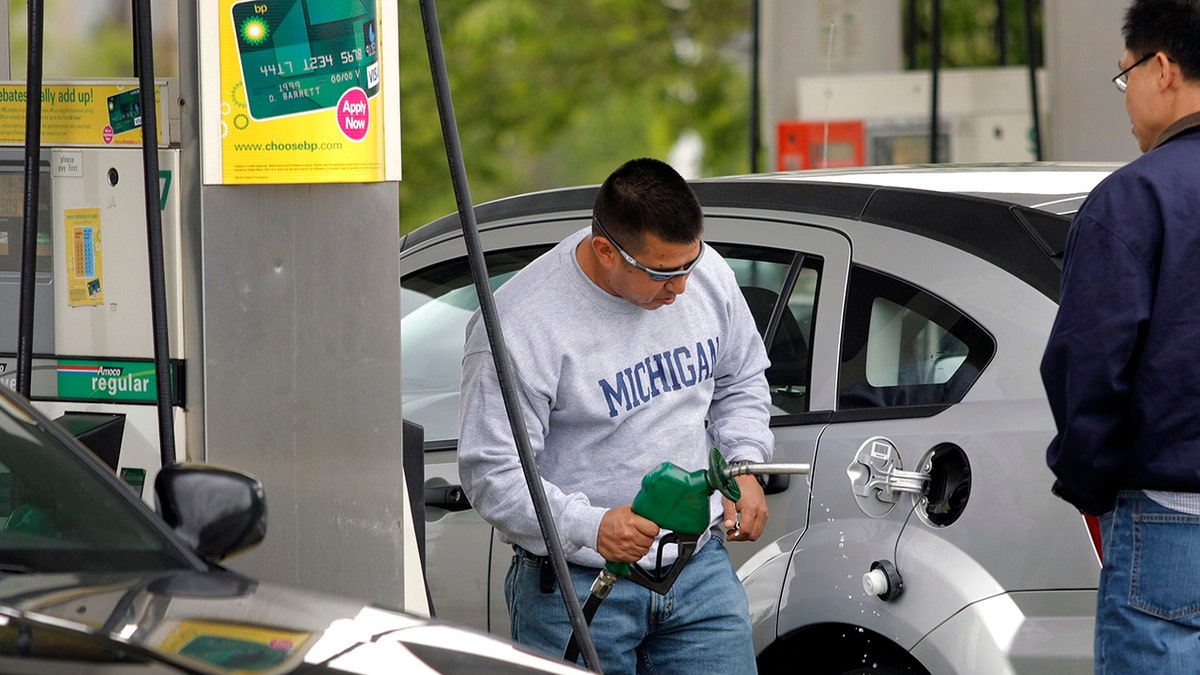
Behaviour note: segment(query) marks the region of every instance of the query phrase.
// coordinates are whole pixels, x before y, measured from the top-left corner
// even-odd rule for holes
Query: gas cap
[[[860,446],[847,470],[853,494],[860,509],[868,516],[879,517],[886,516],[899,500],[901,494],[922,495],[928,480],[928,466],[923,467],[923,472],[903,471],[900,454],[894,443],[885,437],[877,436],[869,439]]]

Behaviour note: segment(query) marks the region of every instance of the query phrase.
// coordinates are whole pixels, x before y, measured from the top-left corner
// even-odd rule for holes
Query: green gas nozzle
[[[741,491],[734,477],[741,475],[791,474],[809,474],[810,464],[740,463],[731,467],[715,447],[710,451],[709,466],[705,469],[688,472],[669,462],[665,462],[643,477],[641,489],[633,501],[632,510],[663,528],[686,534],[702,534],[710,525],[709,496],[716,490],[735,503],[741,499]]]
[[[735,503],[741,499],[741,491],[734,477],[741,475],[776,474],[785,473],[808,474],[809,464],[739,464],[731,467],[718,450],[714,447],[710,452],[708,468],[689,472],[669,462],[665,462],[643,477],[641,489],[632,502],[633,512],[656,523],[659,527],[694,539],[705,532],[710,525],[709,497],[716,490]],[[625,577],[630,575],[630,563],[609,563],[605,567],[618,576]]]
[[[709,496],[717,490],[733,501],[740,501],[741,495],[738,485],[727,473],[727,462],[715,448],[710,452],[709,468],[689,472],[669,462],[665,462],[643,477],[641,489],[633,501],[632,511],[656,523],[662,528],[685,534],[702,534],[710,525]]]

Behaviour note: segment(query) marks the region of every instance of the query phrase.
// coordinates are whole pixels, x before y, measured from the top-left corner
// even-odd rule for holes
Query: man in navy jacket
[[[1091,193],[1072,223],[1064,265],[1059,312],[1040,368],[1058,430],[1046,453],[1055,477],[1054,492],[1086,513],[1100,516],[1104,562],[1098,597],[1095,651],[1097,672],[1192,672],[1200,661],[1200,575],[1194,568],[1200,558],[1200,0],[1135,0],[1127,11],[1124,26],[1125,49],[1114,84],[1121,93],[1143,156],[1112,174]]]

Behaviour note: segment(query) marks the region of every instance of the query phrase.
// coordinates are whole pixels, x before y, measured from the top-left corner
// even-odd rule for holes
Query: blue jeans
[[[626,673],[694,675],[701,672],[735,675],[756,672],[747,597],[735,573],[723,542],[714,537],[695,553],[666,595],[659,595],[626,579],[618,579],[608,597],[599,605],[590,627],[604,673],[611,675]],[[541,592],[539,567],[537,561],[518,549],[506,579],[506,597],[514,640],[560,660],[573,630],[557,587],[550,593]],[[581,603],[585,602],[599,569],[569,564],[569,568]]]
[[[1104,561],[1098,593],[1095,642],[1095,672],[1099,675],[1196,672],[1200,667],[1200,518],[1163,507],[1140,491],[1122,491],[1113,510],[1100,518]]]

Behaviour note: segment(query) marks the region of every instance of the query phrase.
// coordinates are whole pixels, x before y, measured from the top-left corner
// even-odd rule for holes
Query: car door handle
[[[463,511],[471,508],[468,498],[460,485],[445,485],[432,487],[427,485],[425,489],[425,506],[434,507],[452,511]]]
[[[780,493],[784,491],[789,487],[791,475],[787,474],[773,474],[759,477],[760,482],[763,486],[764,495],[768,495]]]

